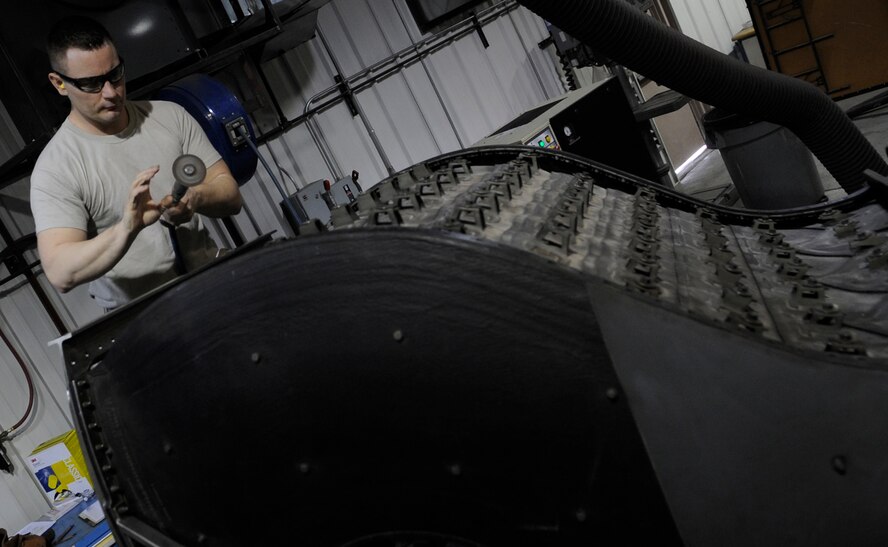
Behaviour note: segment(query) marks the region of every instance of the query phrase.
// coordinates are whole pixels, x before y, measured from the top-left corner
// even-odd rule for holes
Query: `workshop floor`
[[[741,206],[724,163],[718,150],[707,150],[682,175],[676,189],[699,199],[737,207]],[[888,105],[871,112],[855,120],[857,126],[884,158],[888,144]],[[834,179],[819,162],[815,160],[827,198],[832,201],[844,197],[845,193]],[[841,101],[839,105],[845,110],[874,95],[870,94]]]

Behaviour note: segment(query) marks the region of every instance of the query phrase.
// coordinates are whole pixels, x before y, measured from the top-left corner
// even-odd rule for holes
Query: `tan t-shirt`
[[[174,182],[171,165],[181,154],[195,154],[209,167],[221,157],[196,121],[178,104],[162,101],[127,102],[129,124],[123,132],[112,136],[101,136],[85,133],[66,119],[39,157],[31,176],[31,206],[37,233],[50,228],[74,228],[84,230],[90,239],[119,221],[129,196],[131,185],[138,172],[157,164],[161,168],[150,184],[151,197],[158,201],[171,192]],[[103,277],[90,283],[90,294],[105,308],[117,307],[175,277],[173,250],[168,230],[158,222],[140,232],[124,257]],[[189,270],[208,262],[216,255],[216,246],[199,217],[195,216],[189,223],[180,226],[177,231],[181,250]]]

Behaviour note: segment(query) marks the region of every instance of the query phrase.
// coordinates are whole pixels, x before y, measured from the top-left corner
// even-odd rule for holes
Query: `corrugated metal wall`
[[[547,35],[543,21],[519,7],[483,27],[490,46],[485,50],[478,35],[473,32],[358,94],[357,98],[376,132],[394,169],[400,169],[439,154],[469,146],[527,109],[564,92],[550,54],[537,46]],[[47,508],[22,459],[39,443],[73,427],[69,414],[60,353],[46,344],[58,336],[58,331],[31,289],[23,279],[0,287],[0,326],[32,369],[38,392],[37,412],[26,432],[13,441],[10,455],[19,469],[14,475],[0,474],[0,525],[15,531]],[[386,175],[386,168],[361,122],[342,103],[316,116],[313,127],[325,144],[327,161],[304,123],[259,149],[289,192],[321,178],[358,171],[365,189]],[[319,28],[346,77],[423,39],[403,0],[335,0],[320,10]],[[288,119],[300,115],[309,98],[333,84],[334,62],[317,37],[265,65],[268,78]],[[279,236],[288,234],[278,206],[281,196],[261,165],[254,179],[242,187],[247,208],[235,220],[247,239],[275,230]],[[27,405],[27,387],[18,364],[10,352],[0,346],[0,429],[10,427],[19,417]],[[0,218],[16,238],[34,231],[28,203],[28,185],[26,179],[0,191]],[[59,296],[40,275],[39,281],[69,329],[86,324],[102,313],[89,299],[85,286]],[[0,163],[23,145],[4,111],[0,107]],[[731,40],[717,16],[710,22],[709,12],[689,28],[699,36]],[[700,9],[704,0],[674,0],[687,3],[686,10]],[[225,236],[218,223],[211,223],[221,238]],[[0,279],[6,275],[5,267],[0,267]],[[726,6],[737,0],[720,0]]]
[[[401,169],[439,154],[469,146],[526,109],[564,92],[548,54],[536,45],[547,35],[542,21],[521,7],[483,27],[491,47],[485,49],[474,32],[356,95],[395,170]],[[311,124],[328,149],[329,167],[304,123],[261,149],[268,162],[276,161],[286,174],[278,176],[290,192],[313,181],[358,171],[365,189],[387,175],[386,167],[359,118],[352,116],[344,102],[315,116]],[[318,24],[345,76],[352,75],[410,46],[422,38],[403,0],[376,1],[360,0],[337,0],[321,10]],[[334,84],[334,63],[318,38],[264,65],[268,79],[288,120],[300,115],[310,98]],[[279,204],[281,197],[262,168],[255,177],[261,184],[246,184],[243,189],[249,210],[262,231],[283,230]],[[246,218],[238,220],[241,226],[248,226]]]

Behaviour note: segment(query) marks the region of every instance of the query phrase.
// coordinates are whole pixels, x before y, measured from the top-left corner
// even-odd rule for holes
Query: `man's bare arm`
[[[97,279],[113,268],[125,254],[140,231],[158,220],[160,215],[159,205],[151,200],[149,189],[150,180],[158,172],[158,167],[153,167],[140,173],[132,183],[130,198],[119,222],[92,239],[88,239],[85,231],[73,228],[51,228],[37,233],[38,250],[43,268],[50,282],[61,292],[66,292],[79,285]]]

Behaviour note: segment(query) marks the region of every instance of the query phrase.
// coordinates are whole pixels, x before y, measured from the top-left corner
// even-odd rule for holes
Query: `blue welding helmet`
[[[255,143],[255,134],[248,115],[237,98],[224,84],[204,74],[192,74],[158,91],[154,98],[174,102],[185,108],[200,124],[214,146],[226,162],[239,185],[243,184],[251,178],[256,170],[258,158],[239,128],[245,127],[250,139]]]

